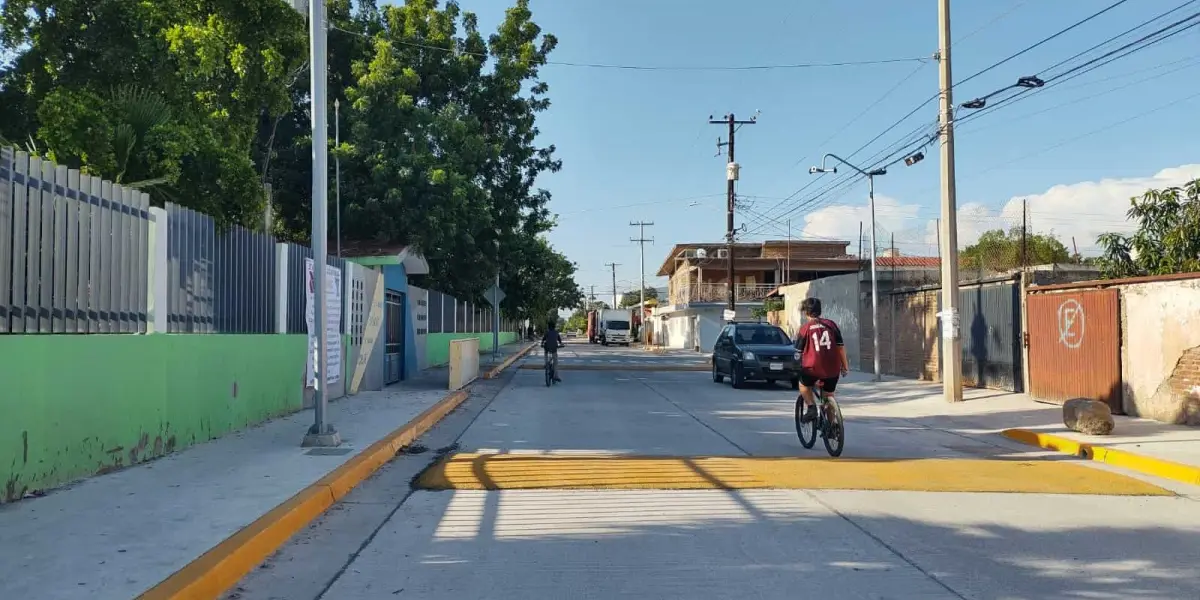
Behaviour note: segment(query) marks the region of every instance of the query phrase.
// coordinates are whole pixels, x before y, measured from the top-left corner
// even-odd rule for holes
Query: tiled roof
[[[876,263],[877,267],[894,267],[927,268],[939,268],[941,264],[940,257],[908,256],[895,256],[893,257],[876,257]]]

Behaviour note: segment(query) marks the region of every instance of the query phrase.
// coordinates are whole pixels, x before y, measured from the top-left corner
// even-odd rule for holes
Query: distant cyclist
[[[822,302],[816,297],[803,300],[801,304],[801,310],[806,320],[797,333],[795,346],[801,355],[800,391],[806,408],[802,420],[807,423],[817,418],[812,387],[819,382],[822,386],[822,393],[827,398],[833,398],[840,375],[846,375],[850,369],[840,328],[832,321],[822,317]]]
[[[542,336],[541,346],[546,354],[546,360],[551,361],[554,366],[554,381],[561,383],[562,380],[558,377],[557,364],[557,356],[559,348],[565,347],[562,337],[556,329],[557,323],[553,320],[549,320],[546,332]]]

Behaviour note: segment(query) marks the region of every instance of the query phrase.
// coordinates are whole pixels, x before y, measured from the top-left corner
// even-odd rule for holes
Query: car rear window
[[[766,326],[750,326],[746,327],[739,327],[736,333],[738,344],[762,345],[787,345],[792,342],[785,333],[780,329],[776,327]]]

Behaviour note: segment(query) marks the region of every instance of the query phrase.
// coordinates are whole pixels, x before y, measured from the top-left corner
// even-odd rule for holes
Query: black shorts
[[[821,388],[823,392],[835,393],[839,377],[825,378],[819,378],[806,374],[801,374],[799,380],[802,385],[806,387],[814,387],[819,380],[823,386]]]

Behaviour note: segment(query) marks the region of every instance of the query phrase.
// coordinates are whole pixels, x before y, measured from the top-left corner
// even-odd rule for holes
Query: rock
[[[1108,435],[1113,431],[1115,424],[1109,407],[1106,403],[1086,398],[1075,398],[1064,403],[1063,410],[1063,424],[1071,430],[1090,435]]]

